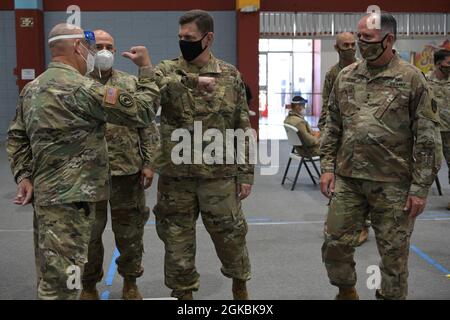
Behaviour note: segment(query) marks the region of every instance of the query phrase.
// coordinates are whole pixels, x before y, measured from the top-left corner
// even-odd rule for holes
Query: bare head
[[[107,50],[115,54],[116,50],[114,39],[107,31],[99,29],[95,30],[94,31],[96,42],[96,50],[98,51],[103,50]]]
[[[214,22],[210,14],[202,10],[191,10],[182,15],[179,19],[179,30],[180,48],[185,59],[191,63],[198,65],[206,64],[209,59],[211,47],[214,39]],[[194,52],[194,48],[191,43],[200,41],[201,50]]]
[[[367,60],[370,65],[379,66],[389,63],[393,56],[393,47],[396,40],[397,32],[397,24],[395,19],[390,13],[383,12],[377,16],[374,16],[377,14],[369,14],[360,19],[358,26],[358,31],[357,35],[359,48],[363,58]],[[380,22],[377,27],[376,18]]]
[[[65,63],[75,68],[82,74],[86,74],[86,62],[89,51],[89,43],[84,38],[84,30],[74,25],[65,23],[61,23],[52,28],[49,34],[48,38],[50,42],[49,45],[52,61]],[[65,36],[67,35],[80,35],[80,38],[55,38],[59,36]]]
[[[344,67],[354,62],[355,60],[355,50],[356,44],[355,37],[352,33],[348,32],[344,32],[339,34],[338,34],[336,38],[336,42],[334,48],[338,52],[339,56],[339,61],[340,65]]]
[[[355,35],[349,32],[344,32],[337,35],[336,40],[335,47],[336,51],[342,50],[355,49],[356,46]]]

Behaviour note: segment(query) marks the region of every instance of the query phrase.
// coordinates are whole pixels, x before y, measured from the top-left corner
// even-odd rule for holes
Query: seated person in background
[[[283,123],[296,127],[298,130],[298,135],[303,145],[296,148],[296,152],[303,157],[314,157],[319,156],[320,136],[320,132],[313,132],[308,122],[304,119],[306,109],[305,105],[308,101],[300,96],[294,96],[291,101],[291,110]]]

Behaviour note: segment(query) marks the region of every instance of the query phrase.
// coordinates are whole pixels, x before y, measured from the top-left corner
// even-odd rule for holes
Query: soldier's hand
[[[332,198],[331,197],[334,192],[335,186],[335,177],[334,173],[323,173],[320,178],[320,185],[322,194],[328,198]]]
[[[242,200],[246,198],[250,195],[252,189],[252,185],[248,184],[242,184],[238,185],[238,196],[240,200]]]
[[[148,189],[151,185],[153,180],[154,174],[154,173],[151,169],[145,168],[141,170],[141,184],[144,189]]]
[[[205,91],[206,93],[210,93],[214,91],[216,83],[216,82],[215,78],[211,77],[201,76],[198,79],[198,89],[201,91]]]
[[[16,197],[14,199],[14,204],[23,206],[29,204],[31,201],[33,197],[33,186],[30,180],[28,179],[23,179],[18,185]]]
[[[423,212],[426,205],[426,198],[422,198],[414,196],[408,196],[404,210],[407,215],[412,219],[416,218],[418,216]]]
[[[122,56],[131,60],[139,67],[147,67],[152,66],[151,58],[150,57],[147,48],[144,46],[136,46],[131,48],[128,52],[124,52],[123,51]]]

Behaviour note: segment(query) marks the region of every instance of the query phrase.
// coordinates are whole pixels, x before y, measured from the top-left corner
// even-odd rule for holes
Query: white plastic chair
[[[291,180],[286,178],[292,159],[296,160],[300,162],[292,185],[291,192],[295,188],[298,178],[300,172],[303,164],[304,164],[311,179],[315,186],[317,184],[315,178],[320,179],[320,173],[315,163],[316,162],[320,161],[320,157],[303,157],[296,153],[295,147],[302,146],[302,142],[298,135],[298,129],[294,126],[287,124],[283,124],[286,131],[288,139],[288,143],[292,146],[292,150],[289,156],[288,164],[284,173],[281,185],[284,185],[286,179]],[[308,168],[308,163],[312,164],[318,177],[314,177],[309,167]]]

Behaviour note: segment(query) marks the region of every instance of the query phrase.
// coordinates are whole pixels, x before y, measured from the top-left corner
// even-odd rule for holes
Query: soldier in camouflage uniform
[[[318,127],[321,132],[324,132],[324,127],[326,123],[327,109],[329,97],[333,87],[333,85],[339,73],[342,69],[356,61],[355,55],[356,49],[356,45],[355,38],[353,34],[349,32],[344,32],[337,35],[336,40],[334,47],[339,55],[339,61],[326,73],[322,93],[322,107],[320,117],[318,123]]]
[[[85,32],[74,25],[60,24],[53,28],[49,35],[49,39],[52,61],[46,71],[33,81],[27,84],[20,94],[15,118],[12,122],[8,131],[7,151],[15,180],[18,184],[18,191],[14,203],[22,205],[29,203],[34,193],[33,203],[35,214],[36,256],[39,260],[38,299],[76,299],[81,282],[80,277],[87,259],[88,244],[97,203],[108,198],[110,189],[107,147],[105,141],[106,122],[133,127],[146,128],[154,119],[153,103],[159,100],[159,89],[149,80],[152,72],[150,59],[145,47],[135,47],[129,52],[124,54],[141,67],[137,91],[129,93],[125,90],[112,86],[106,87],[83,76],[93,65],[92,46],[96,44],[93,33]]]
[[[326,122],[329,98],[335,81],[339,73],[342,69],[356,61],[355,54],[355,50],[356,46],[355,37],[351,32],[344,32],[337,35],[336,40],[335,49],[339,55],[339,60],[326,74],[322,94],[322,107],[318,125],[320,131],[324,133]],[[359,238],[357,245],[360,245],[367,241],[370,224],[370,219],[366,219],[365,226],[361,232]],[[324,236],[327,237],[327,228],[325,220],[324,229]]]
[[[359,299],[355,289],[356,279],[354,252],[359,233],[363,227],[365,215],[370,215],[381,259],[380,267],[382,279],[381,289],[376,292],[377,299],[403,299],[407,297],[408,258],[410,238],[413,231],[415,219],[424,209],[429,189],[433,182],[440,165],[441,142],[439,132],[439,114],[429,95],[426,79],[418,69],[402,60],[392,49],[396,36],[396,22],[392,15],[383,12],[381,16],[381,29],[368,28],[367,20],[369,16],[362,17],[358,25],[358,44],[363,60],[342,69],[335,83],[330,99],[327,123],[321,146],[321,192],[331,199],[328,217],[328,235],[322,247],[322,254],[331,284],[340,288],[336,299]]]
[[[183,55],[173,61],[163,61],[158,65],[155,80],[159,84],[161,92],[161,152],[156,158],[155,166],[159,175],[157,204],[154,209],[157,233],[165,245],[165,284],[172,289],[172,296],[182,299],[193,299],[192,292],[199,289],[199,277],[195,265],[196,243],[196,222],[201,211],[205,227],[212,239],[222,265],[221,271],[227,277],[233,279],[233,295],[235,299],[248,299],[246,282],[251,276],[250,263],[246,243],[247,224],[241,206],[241,200],[249,196],[253,179],[253,165],[247,164],[175,164],[172,160],[172,150],[179,143],[171,139],[172,133],[179,128],[185,128],[194,137],[194,121],[200,122],[203,130],[200,134],[209,129],[217,129],[225,137],[225,129],[251,129],[246,101],[245,88],[240,75],[235,67],[216,58],[209,52],[213,39],[213,20],[209,14],[200,10],[193,10],[180,17],[180,47]],[[165,75],[186,74],[190,80],[177,87],[167,86],[163,80]],[[205,84],[206,90],[197,89],[197,83],[208,79],[217,84],[211,94],[212,86]],[[230,153],[235,153],[232,145]]]
[[[436,101],[440,116],[440,127],[443,149],[443,154],[449,169],[450,167],[450,51],[442,49],[434,53],[434,62],[435,68],[426,75],[430,89],[433,93],[434,99]],[[449,182],[450,184],[450,168],[448,171]],[[450,202],[446,208],[450,211]]]
[[[300,156],[305,157],[315,157],[319,156],[320,134],[321,133],[312,131],[311,127],[304,117],[305,105],[308,101],[300,96],[293,96],[291,103],[291,110],[283,123],[293,126],[298,130],[297,134],[302,142],[302,146],[297,146],[296,151]]]
[[[124,279],[123,298],[127,300],[140,300],[142,297],[136,285],[136,278],[141,276],[144,270],[141,264],[144,247],[143,242],[144,227],[149,217],[149,210],[146,206],[144,190],[150,187],[153,177],[153,172],[150,167],[159,142],[159,132],[154,122],[147,128],[131,128],[107,123],[106,128],[106,138],[108,149],[112,188],[109,201],[111,210],[112,227],[117,247],[120,254],[116,261],[119,273]],[[134,76],[112,68],[116,49],[112,36],[103,30],[94,30],[96,41],[96,60],[95,69],[89,76],[103,85],[118,87],[129,92],[136,92],[138,85],[138,79]],[[104,249],[102,241],[102,235],[105,229],[107,221],[107,201],[97,202],[95,215],[96,219],[91,236],[88,253],[88,259],[83,276],[83,289],[79,298],[84,300],[99,299],[95,284],[101,281],[103,274],[103,268]]]

